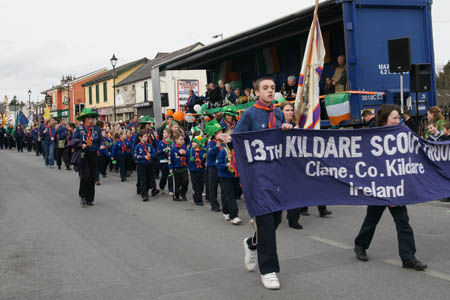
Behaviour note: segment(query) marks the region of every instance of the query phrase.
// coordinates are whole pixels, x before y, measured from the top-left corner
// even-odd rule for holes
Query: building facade
[[[153,66],[175,57],[203,47],[202,43],[197,43],[170,53],[158,53],[155,58],[147,62],[126,79],[117,84],[117,102],[126,107],[133,106],[136,110],[137,116],[146,115],[154,117],[151,72]],[[195,92],[199,95],[206,93],[205,86],[207,83],[206,70],[187,70],[185,71],[169,71],[160,73],[160,88],[162,96],[162,112],[165,113],[168,109],[177,110],[184,104],[184,100],[187,98],[185,88],[187,83],[193,83]]]
[[[85,107],[97,109],[101,119],[105,121],[114,121],[114,77],[113,70],[110,70],[94,79],[84,83],[82,86],[85,91]],[[116,86],[147,62],[147,57],[115,68],[115,82]],[[118,121],[126,116],[131,115],[135,113],[135,108],[121,107],[120,97],[116,96],[116,120]],[[116,89],[117,94],[120,92]]]

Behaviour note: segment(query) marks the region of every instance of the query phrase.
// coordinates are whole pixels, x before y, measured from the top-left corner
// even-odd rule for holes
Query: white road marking
[[[423,272],[426,274],[433,277],[448,281],[450,282],[450,275],[443,273],[427,269]],[[393,265],[401,267],[402,265],[401,261],[393,259],[384,259],[386,260],[382,260],[382,261],[387,263]]]
[[[307,235],[307,237],[313,240],[317,241],[333,246],[337,248],[344,249],[344,250],[353,249],[353,247],[339,242],[324,238],[318,237],[320,236]]]

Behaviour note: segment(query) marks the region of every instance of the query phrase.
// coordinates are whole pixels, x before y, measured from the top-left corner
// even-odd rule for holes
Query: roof
[[[97,70],[96,70],[78,77],[68,82],[71,84],[72,84],[81,80],[83,80],[98,73],[99,73],[103,72],[107,70],[106,68],[102,68]],[[46,94],[51,91],[53,90],[60,89],[67,89],[67,81],[66,83],[62,83],[58,85],[52,87],[52,88],[42,91],[41,94]]]
[[[205,46],[199,42],[196,43],[164,55],[159,52],[158,53],[153,60],[150,60],[147,62],[132,74],[118,84],[116,84],[117,87],[125,85],[142,80],[151,78],[151,72],[152,68],[156,65],[172,59],[179,56],[190,52],[194,50],[199,47]]]
[[[310,30],[314,8],[313,6],[307,8],[252,29],[235,35],[186,54],[178,56],[160,63],[157,66],[162,70],[207,69],[216,64],[224,61],[237,54],[250,50],[272,44],[278,41],[298,35]],[[336,0],[327,0],[319,3],[319,14],[321,26],[327,25],[337,21],[342,20],[342,4],[338,4]]]
[[[148,61],[148,59],[144,57],[144,58],[125,64],[115,68],[116,76],[117,76],[139,65]],[[113,71],[112,69],[97,77],[92,80],[81,85],[84,86],[82,87],[91,85],[108,80],[112,78],[113,78]]]

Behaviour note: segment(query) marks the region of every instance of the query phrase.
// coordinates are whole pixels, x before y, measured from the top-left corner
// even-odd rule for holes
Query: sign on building
[[[180,107],[186,104],[189,97],[188,90],[192,89],[195,95],[199,97],[199,80],[177,80],[177,91],[178,97],[177,102],[177,106]]]

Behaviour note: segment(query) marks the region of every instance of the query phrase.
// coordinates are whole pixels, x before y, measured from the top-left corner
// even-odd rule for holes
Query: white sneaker
[[[230,222],[231,224],[236,225],[240,225],[242,222],[240,218],[238,217],[233,218]]]
[[[173,192],[169,192],[169,196],[173,196],[175,194]]]
[[[261,275],[261,280],[263,285],[266,289],[277,290],[275,289],[280,289],[280,283],[277,276],[275,272],[271,273],[270,273],[263,275]]]
[[[229,214],[223,214],[223,216],[225,220],[226,221],[230,221],[231,219]]]
[[[257,259],[257,252],[258,251],[249,249],[247,242],[248,238],[247,238],[243,240],[244,252],[244,264],[247,271],[252,272],[256,269]]]
[[[206,197],[206,193],[202,193],[202,197]]]

